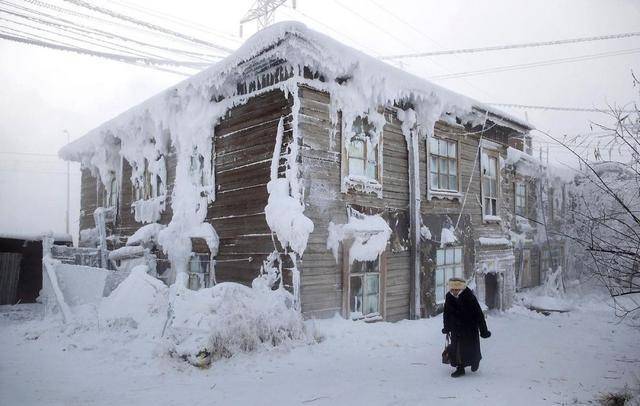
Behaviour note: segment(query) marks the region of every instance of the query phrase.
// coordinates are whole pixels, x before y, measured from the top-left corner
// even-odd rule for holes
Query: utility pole
[[[66,189],[66,214],[65,218],[66,228],[66,234],[70,234],[70,162],[67,160],[66,166],[67,164],[66,174],[67,180]],[[62,131],[66,134],[67,140],[67,144],[71,143],[70,142],[70,134],[66,129]]]
[[[242,37],[243,29],[243,24],[252,21],[257,21],[258,29],[265,28],[273,23],[275,11],[287,1],[285,0],[256,0],[240,22],[240,37]],[[296,7],[296,1],[293,0],[292,5],[295,10]]]

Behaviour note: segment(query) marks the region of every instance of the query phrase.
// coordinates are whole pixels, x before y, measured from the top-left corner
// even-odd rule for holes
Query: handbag
[[[446,335],[445,347],[442,353],[442,363],[445,364],[451,364],[451,361],[452,355],[450,352],[451,348],[450,347],[450,337],[448,332]]]

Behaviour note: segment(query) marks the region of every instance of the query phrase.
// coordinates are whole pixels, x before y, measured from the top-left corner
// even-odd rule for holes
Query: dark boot
[[[476,372],[479,368],[479,363],[474,363],[471,367],[471,371],[474,372]]]
[[[464,367],[458,367],[451,375],[451,377],[457,378],[463,375],[465,375],[465,371]]]

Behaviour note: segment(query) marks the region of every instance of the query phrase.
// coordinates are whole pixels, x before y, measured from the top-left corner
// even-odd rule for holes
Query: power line
[[[529,63],[503,66],[495,67],[473,71],[461,72],[453,74],[432,76],[431,79],[449,79],[458,78],[488,74],[508,71],[528,69],[537,67],[554,65],[589,60],[597,59],[615,56],[625,55],[640,52],[640,48],[634,48],[623,50],[606,52],[594,54],[589,54],[580,56],[547,60]]]
[[[10,151],[0,151],[0,154],[15,155],[37,156],[39,156],[58,157],[58,155],[56,154],[42,153],[30,152]]]
[[[57,44],[49,42],[3,34],[0,34],[0,39],[5,39],[5,40],[58,50],[68,51],[80,54],[89,55],[114,60],[120,62],[128,63],[136,66],[153,68],[159,70],[184,76],[191,76],[185,73],[157,66],[155,64],[164,65],[182,66],[171,61],[165,60],[154,60],[146,58],[115,54],[96,51],[83,48]]]
[[[120,1],[114,0],[107,0],[112,3],[120,5],[126,8],[133,9],[164,20],[182,25],[186,27],[190,27],[205,33],[207,33],[236,42],[241,42],[240,38],[232,34],[214,30],[202,24],[165,13],[143,6],[134,4],[121,0]]]
[[[591,108],[573,107],[555,106],[533,105],[514,104],[502,103],[484,103],[486,104],[499,107],[515,108],[522,109],[544,110],[555,111],[578,112],[587,112],[608,113],[613,110],[610,108]],[[635,110],[617,110],[613,109],[617,112],[624,113],[635,113]]]
[[[438,45],[438,42],[433,39],[414,26],[374,0],[371,0],[372,3],[386,13],[394,18],[405,26],[408,27],[421,36],[430,41]],[[472,87],[489,97],[489,93],[474,83],[470,81],[463,79],[463,81]],[[452,73],[450,69],[443,64],[432,58],[427,59],[435,65],[440,67],[446,72]],[[460,56],[455,56],[459,59],[466,63]]]
[[[220,55],[205,54],[186,50],[152,44],[134,39],[81,24],[57,16],[53,16],[31,8],[23,7],[4,1],[0,1],[2,3],[54,21],[38,20],[44,24],[64,25],[71,29],[93,33],[97,35],[113,39],[132,42],[138,45],[157,49],[173,53],[183,54],[187,56],[207,60],[211,58],[220,58]],[[133,29],[149,34],[149,32],[137,27],[132,27],[91,15],[78,12],[36,0],[22,0],[38,7],[45,8],[76,17],[93,20],[127,29]],[[33,20],[35,17],[27,15],[22,17]]]
[[[217,49],[224,52],[229,53],[233,52],[233,50],[223,46],[191,36],[144,21],[103,7],[96,6],[81,0],[62,0],[72,4],[92,10],[92,11],[107,15],[114,18],[145,27],[149,29],[171,35],[177,38],[183,39],[198,44]]]
[[[91,28],[66,19],[48,14],[42,12],[3,1],[0,2],[11,6],[55,21],[67,23],[87,30],[92,31],[104,36],[115,37],[126,41],[130,41],[145,46],[166,50],[172,52],[178,52],[195,57],[220,57],[217,55],[212,55],[177,49],[159,46],[143,42],[137,41],[133,39],[108,32],[95,28]],[[83,19],[98,21],[105,24],[123,28],[127,30],[133,30],[144,34],[158,36],[158,35],[175,40],[174,36],[149,30],[136,25],[128,25],[89,14],[82,13],[77,11],[46,3],[36,0],[22,0],[41,8],[45,8],[56,11],[59,13],[65,14]],[[194,44],[189,42],[190,46]]]
[[[411,44],[408,44],[402,39],[396,36],[392,33],[385,29],[381,24],[377,24],[366,18],[360,13],[352,9],[344,4],[338,0],[333,0],[335,4],[343,8],[359,18],[380,31],[384,33],[395,40],[403,45],[408,48],[412,48]]]
[[[612,34],[607,35],[584,37],[560,40],[523,43],[515,44],[492,46],[473,48],[467,48],[428,52],[413,53],[393,55],[384,56],[380,59],[400,59],[457,54],[464,54],[514,49],[538,47],[580,43],[598,41],[617,39],[636,37],[640,36],[640,32],[630,32],[626,33]]]
[[[157,58],[161,58],[161,56],[137,50],[127,46],[100,39],[96,39],[85,34],[84,38],[79,38],[76,36],[82,34],[71,33],[74,35],[69,35],[51,30],[7,19],[0,17],[0,20],[39,31],[51,34],[85,44],[97,46],[109,50],[127,53],[127,54],[137,56],[148,56]],[[40,36],[35,34],[10,27],[4,27],[0,26],[2,28],[21,34],[27,38],[31,36],[45,40],[45,41],[52,39]],[[69,30],[62,28],[62,32],[70,32]],[[67,43],[62,43],[63,45],[74,46],[74,45]],[[94,39],[99,42],[90,41],[90,39]],[[0,10],[1,13],[4,10]]]

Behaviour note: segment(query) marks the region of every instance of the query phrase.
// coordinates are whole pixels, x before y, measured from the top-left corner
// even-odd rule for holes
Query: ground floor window
[[[373,261],[355,261],[350,265],[349,286],[350,316],[353,319],[360,319],[365,317],[380,316],[380,258]]]
[[[209,283],[210,267],[210,261],[209,254],[199,253],[193,253],[190,259],[189,266],[189,278],[188,285],[189,289],[196,290],[208,287]]]
[[[444,303],[447,290],[447,281],[453,277],[463,278],[463,268],[462,247],[445,247],[437,250],[436,255],[435,285],[436,303]]]

